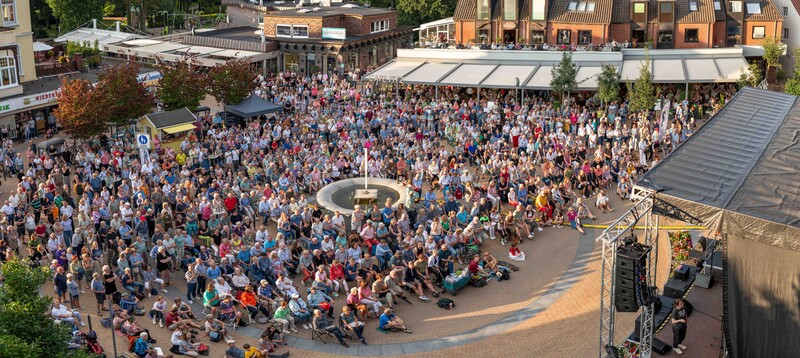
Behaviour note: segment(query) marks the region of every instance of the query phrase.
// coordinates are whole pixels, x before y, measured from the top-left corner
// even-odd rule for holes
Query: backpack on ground
[[[448,310],[454,308],[455,306],[454,301],[450,299],[446,298],[440,298],[437,302],[437,306]]]

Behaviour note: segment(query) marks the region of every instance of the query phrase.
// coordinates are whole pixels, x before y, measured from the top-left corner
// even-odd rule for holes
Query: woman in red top
[[[339,261],[335,259],[332,263],[329,270],[329,277],[333,284],[333,292],[338,294],[341,286],[344,290],[344,292],[349,292],[348,284],[345,279],[345,273],[343,265]]]

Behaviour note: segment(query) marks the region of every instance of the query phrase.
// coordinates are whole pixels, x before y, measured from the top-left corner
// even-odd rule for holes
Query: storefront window
[[[18,84],[17,73],[15,63],[15,59],[12,57],[0,57],[0,88],[10,87]]]
[[[571,44],[571,30],[558,30],[557,33],[557,44],[563,44],[567,45]]]
[[[543,44],[545,41],[545,34],[544,30],[532,30],[531,33],[531,43],[536,44]]]

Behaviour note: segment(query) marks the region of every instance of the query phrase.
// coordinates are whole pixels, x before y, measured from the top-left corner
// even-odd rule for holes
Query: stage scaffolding
[[[617,347],[614,337],[616,308],[615,303],[616,252],[621,245],[624,238],[633,234],[637,224],[644,219],[644,237],[643,244],[652,248],[647,255],[647,266],[646,287],[655,287],[658,251],[658,244],[659,217],[653,213],[655,192],[646,192],[638,203],[605,230],[596,240],[602,242],[602,255],[600,311],[599,357],[604,358],[606,354],[606,346]],[[654,307],[652,303],[641,307],[642,324],[640,326],[638,351],[641,358],[651,358],[652,350]]]

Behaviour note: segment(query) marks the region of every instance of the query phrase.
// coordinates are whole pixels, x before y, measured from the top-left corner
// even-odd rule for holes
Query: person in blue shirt
[[[212,260],[211,262],[210,260],[210,265],[207,270],[206,273],[208,279],[213,281],[214,280],[221,276],[221,269],[217,266],[216,262]]]
[[[379,318],[379,327],[383,330],[397,332],[402,331],[406,333],[412,333],[412,331],[405,326],[403,321],[393,313],[393,309],[389,308],[385,308],[383,314]]]
[[[385,206],[382,210],[382,219],[385,224],[388,225],[394,217],[393,212],[393,210],[391,206],[391,201],[387,200]]]

